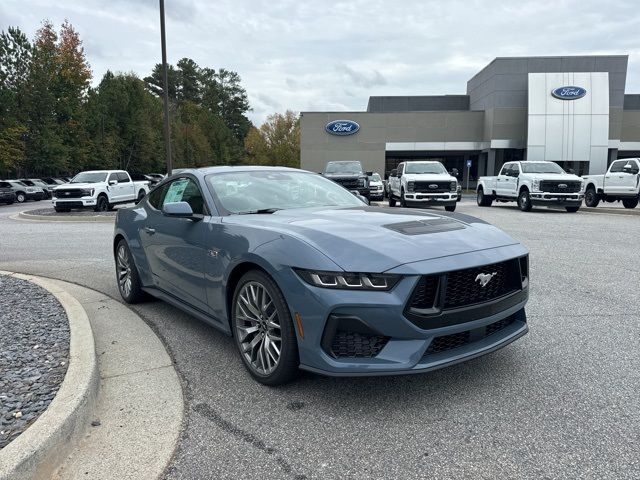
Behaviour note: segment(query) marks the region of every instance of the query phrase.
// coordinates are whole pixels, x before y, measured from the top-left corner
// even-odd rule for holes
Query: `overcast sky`
[[[496,56],[607,54],[629,54],[629,66],[626,93],[640,93],[640,4],[638,0],[580,1],[438,1],[416,0],[390,1],[360,0],[343,1],[283,0],[258,1],[228,0],[166,0],[168,56],[170,63],[189,56],[202,66],[235,70],[240,74],[253,108],[250,118],[258,124],[269,114],[290,109],[297,111],[330,110],[364,110],[370,95],[465,94],[467,80]],[[66,17],[79,31],[97,83],[107,69],[118,72],[135,72],[143,78],[160,59],[158,0],[0,0],[0,29],[19,25],[31,38],[44,18],[50,19],[58,27]]]

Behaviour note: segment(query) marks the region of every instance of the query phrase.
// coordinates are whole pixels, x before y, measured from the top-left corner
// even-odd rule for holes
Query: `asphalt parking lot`
[[[181,376],[187,403],[187,422],[167,478],[428,478],[640,478],[640,299],[639,216],[579,212],[575,214],[541,209],[526,214],[509,205],[480,208],[465,198],[457,212],[478,216],[505,230],[531,250],[531,295],[527,310],[531,333],[498,352],[451,368],[416,376],[340,379],[303,374],[298,382],[276,390],[256,384],[246,373],[230,339],[159,300],[134,307],[164,341]],[[36,208],[33,204],[0,206],[0,269],[43,275],[81,284],[119,299],[114,279],[111,246],[113,226],[107,223],[74,223],[19,221],[9,218],[21,210]]]

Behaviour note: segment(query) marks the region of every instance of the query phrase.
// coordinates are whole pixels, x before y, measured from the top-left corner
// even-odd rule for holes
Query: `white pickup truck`
[[[390,207],[394,207],[398,200],[403,207],[420,206],[444,206],[445,210],[450,212],[455,211],[458,197],[458,186],[457,179],[448,173],[444,166],[439,161],[411,161],[400,163],[397,168],[390,172],[388,180],[388,199]]]
[[[567,174],[557,163],[546,161],[517,161],[505,163],[498,176],[484,177],[479,178],[477,188],[477,205],[482,206],[491,206],[493,201],[506,202],[516,201],[521,211],[530,211],[533,206],[548,206],[563,207],[569,212],[577,212],[581,206],[584,195],[584,183],[580,177],[572,174]]]
[[[52,194],[52,202],[56,212],[67,212],[74,209],[92,208],[96,211],[106,211],[112,209],[116,204],[130,203],[141,200],[149,191],[149,181],[133,181],[127,171],[117,170],[84,171],[78,174],[69,183],[54,188]]]
[[[582,177],[586,183],[585,204],[589,207],[596,207],[601,200],[612,202],[621,200],[625,208],[634,208],[638,205],[640,192],[640,158],[630,158],[613,161],[605,175],[587,175]]]

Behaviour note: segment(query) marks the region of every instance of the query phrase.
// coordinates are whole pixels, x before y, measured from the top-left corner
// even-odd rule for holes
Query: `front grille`
[[[433,308],[435,304],[439,280],[439,277],[435,276],[423,276],[418,283],[414,291],[411,301],[411,307],[418,309],[426,309]]]
[[[580,192],[581,188],[581,182],[577,181],[546,180],[540,181],[540,189],[542,192],[553,193],[576,193]],[[560,187],[560,185],[565,185],[565,187]]]
[[[52,195],[56,198],[64,199],[67,198],[82,198],[84,195],[83,190],[79,189],[66,189],[62,190],[54,190]]]
[[[414,184],[413,192],[422,193],[442,193],[451,191],[451,182],[447,181],[431,181],[433,182],[425,181],[415,181]],[[430,188],[435,185],[435,188]]]
[[[513,292],[521,288],[518,260],[511,261],[451,272],[446,275],[446,289],[444,305],[444,309],[456,308],[493,300]],[[482,287],[483,278],[487,275],[493,275],[488,282]]]
[[[350,190],[354,190],[358,188],[359,180],[357,179],[334,179],[334,183],[335,182],[339,184],[345,188]]]
[[[408,304],[409,309],[415,314],[415,310],[422,310],[432,308],[437,308],[442,310],[453,309],[490,301],[520,290],[527,272],[521,272],[521,268],[526,268],[526,262],[522,263],[520,259],[513,259],[508,261],[479,267],[449,272],[438,275],[422,276],[413,292]],[[444,287],[444,295],[437,298],[436,292],[439,285]],[[485,275],[493,275],[483,288],[482,282]]]
[[[474,341],[478,341],[486,338],[493,334],[502,330],[512,324],[515,320],[515,314],[506,318],[477,329],[464,331],[449,335],[434,338],[423,356],[426,356],[450,350],[464,346]]]
[[[378,335],[371,335],[348,331],[337,331],[331,344],[331,352],[335,358],[371,358],[376,356],[384,347],[388,343],[389,337]]]

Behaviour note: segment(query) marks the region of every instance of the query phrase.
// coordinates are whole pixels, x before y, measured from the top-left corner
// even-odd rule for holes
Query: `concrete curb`
[[[56,297],[65,310],[69,320],[70,334],[69,363],[66,375],[55,397],[45,412],[21,435],[0,451],[0,480],[33,479],[49,479],[83,436],[88,426],[95,407],[99,388],[99,374],[92,329],[86,312],[78,300],[64,290],[43,278],[9,272],[0,271],[0,274],[11,275],[34,283],[47,290]]]
[[[56,215],[36,215],[25,212],[19,212],[18,215],[11,216],[10,218],[21,220],[43,221],[66,222],[93,222],[110,223],[115,221],[115,216],[101,216],[97,215],[89,216]]]

